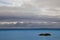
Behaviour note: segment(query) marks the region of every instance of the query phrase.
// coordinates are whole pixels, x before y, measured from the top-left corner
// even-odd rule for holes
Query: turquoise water
[[[60,40],[60,30],[0,30],[0,40]],[[52,35],[50,36],[40,36],[38,35],[42,33],[48,33]]]

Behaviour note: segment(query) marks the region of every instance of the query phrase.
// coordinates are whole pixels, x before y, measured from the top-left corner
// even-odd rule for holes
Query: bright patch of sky
[[[27,3],[31,0],[0,0],[0,6],[3,6],[1,5],[6,6],[10,6],[15,7],[19,7],[23,4],[25,3],[23,2]]]

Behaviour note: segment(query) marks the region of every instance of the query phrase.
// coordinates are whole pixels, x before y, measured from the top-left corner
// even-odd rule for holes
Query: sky
[[[47,24],[49,25],[51,22],[51,25],[55,25],[58,26],[59,25],[60,27],[59,23],[60,25],[60,0],[0,0],[0,16],[17,16],[22,17],[20,16],[24,17],[22,16],[27,17],[31,17],[36,16],[37,19],[37,16],[40,20],[39,19],[39,23],[41,19],[42,20],[44,20],[43,24],[44,22],[44,25]]]
[[[27,3],[31,1],[29,0],[0,0],[0,6],[10,6],[14,7],[14,6],[18,7],[19,5],[19,7],[25,3],[23,2]]]
[[[17,7],[16,11],[18,12],[18,9],[20,12],[27,13],[34,13],[36,15],[40,15],[38,16],[42,15],[53,16],[59,16],[60,14],[60,7],[59,3],[60,5],[60,0],[0,0],[0,7],[2,6],[11,7]],[[4,10],[3,8],[2,8],[6,13],[7,10],[6,9],[9,9],[7,8]],[[13,12],[16,10],[10,9],[12,10],[8,10],[9,11],[13,10]],[[18,8],[19,6],[19,9]],[[0,8],[0,9],[1,9],[1,8]]]

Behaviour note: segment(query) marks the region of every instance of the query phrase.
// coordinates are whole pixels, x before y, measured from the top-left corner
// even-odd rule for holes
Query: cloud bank
[[[0,3],[0,21],[3,20],[2,24],[4,24],[4,21],[10,21],[17,20],[15,21],[19,20],[17,21],[21,20],[25,22],[25,21],[28,22],[32,22],[32,24],[31,25],[29,24],[27,24],[31,26],[32,25],[35,25],[36,27],[36,25],[40,27],[43,26],[47,26],[51,27],[49,26],[56,27],[58,26],[59,28],[60,24],[59,26],[60,22],[60,7],[59,3],[60,5],[60,0],[1,0]],[[8,23],[10,22],[6,23],[6,24],[10,24]],[[23,23],[22,21],[21,23]],[[2,18],[3,18],[3,19],[2,20]],[[1,24],[1,23],[0,22],[0,24]]]

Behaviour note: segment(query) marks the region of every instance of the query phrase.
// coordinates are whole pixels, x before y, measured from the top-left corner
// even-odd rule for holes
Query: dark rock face
[[[51,36],[51,34],[49,33],[43,33],[39,34],[39,36]]]

